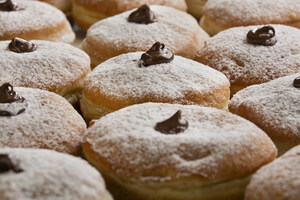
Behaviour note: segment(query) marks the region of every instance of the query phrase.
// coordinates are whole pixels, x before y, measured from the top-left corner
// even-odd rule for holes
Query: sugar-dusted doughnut
[[[72,43],[75,39],[75,35],[69,23],[64,14],[59,10],[52,6],[42,2],[37,1],[17,0],[6,0],[0,3],[0,40],[10,40],[15,37],[19,37],[28,40],[36,39],[41,40],[47,40],[61,42]]]
[[[81,110],[86,120],[97,119],[106,114],[127,106],[147,102],[157,102],[187,104],[193,104],[218,108],[225,109],[229,100],[229,81],[223,74],[209,67],[189,59],[178,56],[174,56],[170,50],[162,44],[157,41],[152,48],[145,53],[139,52],[125,54],[112,58],[96,67],[87,77],[84,84],[83,95],[81,102]]]
[[[150,5],[154,4],[168,6],[173,7],[179,10],[186,11],[187,7],[184,0],[100,0],[102,1],[94,0],[73,0],[73,7],[72,12],[75,22],[82,28],[86,30],[92,25],[102,19],[113,16],[132,9],[140,7],[144,4],[148,4]]]
[[[190,15],[184,12],[169,7],[156,5],[150,6],[144,5],[137,9],[128,11],[101,21],[93,25],[88,31],[86,37],[82,43],[81,48],[88,53],[91,58],[93,68],[105,60],[124,53],[140,51],[147,51],[156,41],[163,42],[177,55],[193,59],[195,57],[197,50],[204,46],[204,41],[210,37],[197,25],[197,21]]]
[[[92,167],[85,161],[79,158],[64,154],[48,150],[27,149],[17,148],[14,149],[7,148],[3,149],[0,149],[0,200],[19,200],[23,199],[38,200],[93,200],[97,199],[102,200],[112,200],[108,192],[106,191],[103,179],[97,170]]]
[[[15,37],[12,41],[0,41],[0,84],[8,82],[16,86],[38,88],[54,92],[66,98],[73,105],[78,102],[81,95],[84,79],[90,71],[90,59],[83,51],[68,44],[62,43],[35,40],[29,42]]]
[[[7,83],[0,86],[0,148],[10,147],[13,148],[42,148],[54,150],[79,156],[81,148],[81,139],[83,134],[86,129],[86,125],[83,119],[77,112],[65,99],[54,93],[37,89],[19,87],[14,88],[11,84]]]
[[[300,0],[234,0],[208,0],[204,8],[203,12],[203,16],[201,19],[200,24],[203,29],[211,35],[213,35],[221,31],[232,27],[243,26],[255,25],[272,24],[283,24],[300,28]]]
[[[300,124],[299,120],[300,116],[300,104],[299,100],[300,96],[300,73],[296,74],[277,79],[263,84],[251,86],[244,89],[234,95],[229,104],[229,110],[234,113],[243,117],[251,121],[266,132],[269,135],[276,145],[280,155],[292,147],[300,144]]]
[[[300,170],[300,146],[297,146],[287,152],[282,156],[273,162],[263,167],[256,172],[253,176],[250,183],[247,187],[245,196],[245,200],[256,200],[260,199],[267,200],[281,200],[285,199],[292,200],[298,200],[300,195],[300,176],[299,178]]]
[[[263,26],[252,26],[232,28],[221,32],[208,40],[207,41],[204,48],[200,49],[196,56],[195,60],[207,65],[225,74],[230,81],[231,85],[231,93],[233,94],[241,89],[250,85],[263,83],[281,77],[300,72],[300,40],[298,39],[300,36],[300,29],[283,25],[267,25]]]
[[[239,200],[243,198],[243,194],[251,174],[263,165],[268,163],[275,159],[277,151],[273,143],[263,131],[249,121],[225,111],[192,105],[182,105],[151,103],[145,103],[128,107],[107,115],[93,123],[86,133],[83,139],[83,149],[88,161],[100,171],[106,180],[108,187],[116,199],[145,200],[155,199],[166,200],[229,200]]]

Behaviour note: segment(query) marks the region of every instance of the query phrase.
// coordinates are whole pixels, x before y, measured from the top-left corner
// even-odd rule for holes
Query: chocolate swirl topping
[[[156,22],[156,18],[154,13],[153,12],[147,4],[145,4],[143,5],[129,15],[128,20],[130,22],[132,22],[140,24],[149,24],[155,22]]]
[[[250,30],[247,35],[247,39],[248,43],[255,44],[257,44],[267,46],[272,46],[276,44],[277,42],[278,41],[274,38],[275,34],[275,29],[271,26],[267,25],[269,26],[264,26],[255,30]]]
[[[8,47],[9,47],[10,50],[17,53],[21,53],[32,52],[36,50],[37,48],[38,47],[34,44],[25,40],[15,37],[17,38],[13,38],[11,42],[10,42]]]
[[[16,102],[20,103],[24,102],[25,99],[24,98],[19,96],[13,89],[13,86],[11,84],[7,83],[3,84],[0,88],[0,103],[11,103]]]
[[[296,78],[295,79],[293,83],[293,86],[296,88],[300,88],[300,76]]]
[[[172,61],[174,59],[174,55],[173,52],[166,48],[164,44],[159,42],[157,42],[145,53],[143,53],[139,62],[139,66],[141,67],[143,66],[147,66],[164,63],[168,63]]]
[[[160,122],[156,124],[155,129],[156,130],[162,133],[167,134],[177,134],[183,132],[187,129],[189,125],[188,121],[184,120],[181,116],[182,112],[181,110],[178,110],[175,114],[168,119],[164,121]]]
[[[18,9],[17,4],[12,2],[11,0],[7,0],[1,3],[0,4],[0,11],[17,11]]]
[[[24,172],[23,171],[23,169],[22,169],[18,166],[13,163],[11,159],[10,159],[8,154],[0,154],[0,174],[3,173],[9,172],[11,170],[16,173]]]
[[[26,110],[27,104],[25,101],[25,98],[24,98],[20,96],[13,90],[13,86],[7,82],[0,87],[0,116],[14,116],[22,113]],[[13,103],[17,103],[19,105],[9,105]]]

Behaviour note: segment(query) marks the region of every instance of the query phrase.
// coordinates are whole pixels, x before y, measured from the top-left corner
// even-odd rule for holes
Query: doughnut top
[[[275,38],[277,41],[276,45],[270,46],[251,44],[247,42],[247,33],[251,30],[262,27],[263,26],[253,26],[232,28],[221,32],[213,37],[206,41],[205,47],[199,50],[196,56],[196,60],[209,66],[225,74],[232,84],[236,84],[244,86],[266,82],[277,78],[296,73],[300,71],[300,40],[298,39],[300,36],[300,29],[282,25],[272,25],[276,31]]]
[[[299,199],[300,193],[299,186],[300,188],[300,176],[299,178],[300,170],[300,145],[290,150],[286,153],[277,159],[273,162],[265,166],[258,170],[256,174],[253,176],[251,181],[246,190],[245,200],[255,200],[259,199],[274,200],[280,200],[284,199],[295,200]]]
[[[300,74],[296,74],[277,79],[263,84],[251,86],[246,88],[234,95],[229,104],[230,111],[239,115],[253,122],[267,132],[271,138],[283,141],[292,141],[300,145],[300,124],[299,120],[300,116],[300,89],[293,86],[294,81]]]
[[[141,51],[147,51],[155,42],[159,41],[165,43],[166,46],[176,54],[185,55],[194,58],[195,52],[199,49],[195,50],[194,48],[198,48],[203,41],[204,38],[208,38],[208,36],[199,26],[196,20],[188,14],[169,7],[156,5],[149,6],[156,17],[156,22],[148,24],[141,24],[130,22],[128,22],[128,18],[133,11],[131,10],[123,13],[100,21],[89,28],[85,41],[83,43],[88,43],[92,45],[96,48],[98,43],[101,47],[106,46],[118,53],[118,55],[126,52]],[[115,55],[111,55],[110,57],[117,56]]]
[[[16,11],[6,12],[0,11],[0,37],[4,38],[6,35],[10,35],[14,33],[17,34],[20,30],[27,31],[31,30],[48,29],[52,27],[56,27],[58,23],[59,24],[63,24],[66,20],[65,15],[60,11],[54,7],[42,2],[35,1],[19,0],[12,0],[12,2],[16,3],[18,8]]]
[[[164,104],[146,103],[131,106],[109,114],[96,121],[88,130],[85,135],[83,141],[83,146],[90,145],[91,150],[107,169],[124,180],[142,182],[166,182],[186,178],[197,177],[210,183],[228,180],[248,175],[262,165],[268,163],[276,157],[276,149],[271,141],[266,134],[250,122],[228,112],[216,109],[190,105]],[[180,109],[182,112],[182,118],[189,122],[189,127],[183,132],[176,134],[164,134],[154,129],[156,124],[170,117]]]
[[[22,53],[17,53],[9,50],[8,46],[11,41],[0,41],[0,85],[9,82],[14,86],[31,87],[52,91],[58,93],[63,93],[64,88],[70,87],[80,79],[86,76],[86,74],[90,72],[90,60],[87,54],[80,50],[68,44],[45,41],[37,40],[29,41],[37,46],[37,48],[34,52]]]
[[[86,128],[84,120],[64,98],[50,92],[37,89],[25,88],[20,88],[16,87],[14,89],[18,94],[26,99],[27,107],[25,111],[15,116],[0,116],[0,148],[9,147],[36,148],[45,148],[67,153],[75,154],[79,153],[79,150],[81,137]],[[19,108],[19,103],[11,103],[9,109]],[[7,103],[0,103],[0,110],[7,109]]]
[[[226,77],[221,73],[209,67],[188,59],[179,56],[175,56],[173,61],[167,63],[163,63],[146,67],[139,67],[139,60],[143,52],[136,52],[121,55],[110,59],[96,67],[87,77],[84,84],[84,96],[97,105],[103,105],[109,109],[116,110],[129,105],[145,102],[170,102],[184,104],[197,104],[201,98],[205,99],[203,102],[203,106],[215,105],[215,101],[222,102],[225,97],[224,92],[219,92],[213,93],[213,91],[219,91],[221,87],[226,92],[229,87],[229,83]],[[114,102],[113,106],[110,102]]]
[[[271,23],[276,24],[292,24],[300,20],[300,0],[240,0],[208,0],[204,8],[204,15],[215,23],[225,28],[227,28],[239,26],[243,26],[259,24],[267,24]]]
[[[48,150],[18,149],[0,149],[0,163],[1,161],[1,155],[5,154],[22,168],[23,172],[17,173],[10,171],[3,173],[0,172],[0,199],[12,199],[51,200],[55,199],[60,200],[81,200],[104,199],[106,192],[104,181],[98,171],[92,167],[85,161],[79,158],[56,152]]]

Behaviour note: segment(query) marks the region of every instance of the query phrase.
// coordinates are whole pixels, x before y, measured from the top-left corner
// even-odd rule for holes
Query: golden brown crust
[[[95,12],[107,17],[113,16],[117,14],[119,14],[125,11],[140,7],[144,4],[152,5],[153,4],[169,6],[184,11],[186,11],[187,7],[185,1],[183,0],[129,0],[104,0],[100,1],[90,0],[73,0],[73,2],[76,6],[80,6],[91,12]]]
[[[203,13],[203,8],[205,4],[208,1],[206,0],[186,0],[186,1],[188,8],[188,12],[192,15],[199,20],[201,17]]]
[[[71,10],[72,4],[72,0],[39,0],[45,2],[46,2],[56,7],[61,10],[65,13],[70,12]]]

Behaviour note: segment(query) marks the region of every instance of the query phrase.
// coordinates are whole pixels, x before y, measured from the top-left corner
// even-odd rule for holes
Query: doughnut
[[[54,93],[38,89],[18,87],[14,88],[11,84],[6,83],[0,86],[0,148],[38,148],[49,149],[61,152],[75,155],[79,155],[81,150],[81,139],[86,129],[86,125],[83,119],[71,105],[65,99]]]
[[[72,43],[75,39],[75,35],[68,21],[65,16],[61,11],[50,5],[42,2],[35,1],[13,0],[6,0],[0,3],[0,40],[10,40],[16,37],[22,38],[28,40],[36,39],[39,40],[46,40],[59,42]]]
[[[156,4],[160,5],[169,6],[182,11],[186,11],[187,7],[185,1],[186,0],[103,0],[99,1],[95,0],[73,0],[73,7],[72,12],[74,19],[79,26],[85,30],[86,30],[92,25],[100,20],[113,16],[132,9],[137,8],[145,4]]]
[[[186,0],[187,6],[188,8],[188,12],[192,15],[197,19],[199,20],[201,17],[203,13],[203,8],[207,1],[208,0]]]
[[[201,27],[208,33],[211,35],[214,35],[223,30],[233,27],[254,25],[273,24],[282,24],[295,27],[300,28],[300,0],[233,0],[208,0],[203,10],[203,16],[200,22]]]
[[[204,46],[204,41],[210,37],[197,25],[197,21],[193,17],[188,14],[169,7],[156,5],[152,6],[143,5],[138,9],[128,11],[101,21],[93,25],[88,31],[86,37],[80,46],[91,58],[92,67],[94,67],[108,59],[124,53],[140,51],[146,51],[157,41],[163,42],[177,55],[193,59],[197,51]]]
[[[54,6],[59,9],[65,13],[67,13],[71,12],[72,4],[72,0],[39,0],[45,2],[46,2]]]
[[[79,49],[67,44],[54,42],[34,40],[29,42],[19,38],[15,38],[10,41],[0,41],[0,85],[8,82],[15,86],[37,88],[54,92],[66,98],[73,105],[78,102],[82,91],[84,79],[90,71],[90,60],[87,54]]]
[[[231,85],[231,95],[248,86],[255,84],[260,84],[281,77],[293,74],[300,72],[300,40],[298,39],[300,36],[300,31],[299,29],[283,25],[266,25],[264,26],[257,26],[239,27],[233,28],[223,31],[206,41],[205,47],[199,50],[195,58],[195,60],[211,67],[225,74],[230,81]]]
[[[300,170],[300,146],[297,146],[287,152],[282,156],[273,162],[263,167],[256,172],[253,176],[250,183],[247,188],[245,196],[245,200],[256,200],[260,199],[269,200],[281,200],[285,199],[292,200],[298,200],[300,195],[300,176],[299,178]]]
[[[233,113],[241,116],[251,121],[266,132],[271,138],[277,147],[280,155],[292,147],[300,144],[300,126],[299,122],[300,112],[300,102],[298,101],[300,97],[300,73],[280,78],[263,84],[251,86],[244,89],[234,95],[229,104],[229,110]]]
[[[100,171],[106,180],[107,186],[116,199],[129,200],[150,200],[154,199],[165,200],[241,200],[251,174],[259,168],[275,159],[277,151],[273,143],[263,131],[250,122],[226,111],[192,105],[181,105],[157,103],[145,103],[131,106],[107,115],[100,119],[95,121],[85,134],[83,138],[83,150],[88,161]]]
[[[84,83],[83,96],[80,103],[82,112],[86,120],[89,121],[93,119],[97,119],[104,115],[130,105],[148,102],[177,103],[182,104],[193,104],[226,109],[229,99],[229,81],[223,74],[209,67],[188,59],[178,56],[174,56],[170,50],[162,44],[157,41],[147,53],[137,52],[125,54],[112,58],[96,67],[87,77]]]
[[[109,194],[106,190],[104,180],[97,170],[92,167],[85,161],[79,158],[49,150],[26,149],[18,148],[12,149],[6,148],[0,150],[0,199],[5,200],[21,199],[40,200],[54,200],[52,199],[61,200],[93,200],[97,199],[106,200],[112,200]]]

